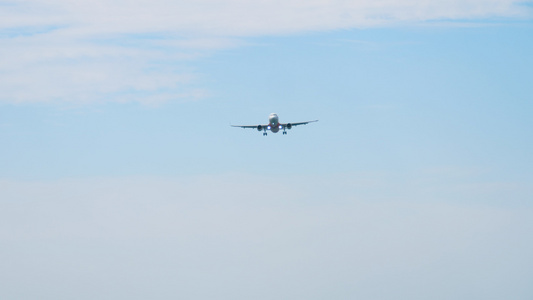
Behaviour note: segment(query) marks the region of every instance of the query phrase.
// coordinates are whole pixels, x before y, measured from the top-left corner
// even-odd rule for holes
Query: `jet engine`
[[[263,126],[262,125],[258,125],[257,128],[258,131],[262,131],[263,130]]]
[[[287,129],[291,129],[292,127],[292,125],[293,124],[289,123],[286,125]]]

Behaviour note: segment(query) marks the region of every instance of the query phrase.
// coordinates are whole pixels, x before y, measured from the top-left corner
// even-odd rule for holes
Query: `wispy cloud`
[[[0,100],[6,102],[22,103],[29,102],[90,102],[113,101],[136,101],[141,100],[146,102],[159,101],[164,98],[168,100],[186,98],[188,94],[199,96],[198,88],[194,87],[194,81],[197,75],[185,62],[200,55],[198,48],[191,48],[158,45],[159,40],[151,41],[140,41],[135,38],[100,36],[98,40],[93,36],[78,35],[70,29],[24,35],[1,40],[0,54],[3,58],[0,62],[0,86],[3,92]]]
[[[195,295],[195,299],[210,299],[212,295],[203,293],[231,295],[232,299],[247,299],[262,289],[261,299],[292,294],[302,295],[307,299],[320,299],[333,293],[341,293],[345,298],[360,295],[371,298],[380,290],[380,299],[426,299],[437,293],[451,299],[483,298],[487,293],[510,296],[515,299],[526,299],[532,295],[527,278],[531,278],[533,242],[528,236],[533,226],[531,206],[516,208],[502,208],[485,203],[440,202],[412,193],[416,188],[409,190],[410,197],[389,197],[379,200],[379,195],[391,193],[388,182],[375,182],[374,191],[365,195],[358,192],[335,194],[337,188],[349,184],[355,192],[369,186],[370,181],[361,182],[366,176],[346,178],[341,184],[292,177],[290,181],[269,180],[263,177],[224,174],[220,176],[203,176],[195,178],[90,179],[35,182],[0,181],[0,237],[2,258],[0,276],[11,283],[0,292],[4,298],[14,298],[24,292],[39,293],[46,299],[66,299],[75,294],[85,295],[84,285],[89,279],[97,288],[87,295],[111,294],[134,299],[145,298],[128,294],[131,290],[120,285],[123,279],[143,295],[153,294],[154,287],[165,292],[165,297]]]
[[[198,95],[198,88],[194,87],[194,70],[188,67],[187,62],[214,50],[242,45],[238,38],[261,35],[269,35],[351,28],[360,28],[437,20],[475,19],[498,17],[527,17],[528,11],[521,1],[509,0],[423,1],[408,0],[358,1],[324,0],[254,1],[230,0],[170,1],[166,0],[146,1],[142,0],[132,1],[119,0],[107,1],[76,1],[56,0],[47,2],[28,0],[13,2],[4,2],[0,9],[0,83],[2,102],[99,101],[125,101],[118,94],[144,92],[143,99],[178,99],[190,94]]]
[[[523,17],[528,13],[523,5],[524,1],[510,0],[467,0],[463,1],[399,0],[384,0],[378,1],[362,0],[354,1],[332,0],[296,0],[280,1],[258,0],[253,1],[229,0],[170,1],[166,0],[147,1],[143,0],[131,1],[120,0],[106,1],[78,1],[54,0],[44,4],[40,1],[24,1],[17,5],[6,9],[8,13],[4,14],[2,27],[33,26],[54,24],[58,25],[63,24],[73,25],[91,32],[121,33],[128,32],[186,32],[227,35],[249,35],[282,33],[306,30],[321,30],[341,28],[364,27],[403,21],[419,21],[445,19],[469,19],[499,17]]]

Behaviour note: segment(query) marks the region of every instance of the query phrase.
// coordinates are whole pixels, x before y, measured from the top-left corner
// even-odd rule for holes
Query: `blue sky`
[[[1,298],[18,299],[125,299],[270,299],[274,298],[339,299],[531,299],[533,292],[528,279],[532,277],[533,153],[532,121],[533,31],[530,3],[513,1],[407,1],[361,2],[291,0],[285,3],[224,1],[126,3],[121,1],[71,3],[60,0],[45,4],[34,1],[0,3],[0,91],[0,255],[0,280],[10,283],[0,291]],[[321,121],[292,129],[287,136],[234,128],[230,124],[263,124],[270,113],[277,112],[282,122]]]

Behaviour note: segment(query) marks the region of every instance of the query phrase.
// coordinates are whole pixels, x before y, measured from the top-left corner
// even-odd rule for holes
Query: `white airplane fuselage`
[[[269,124],[267,128],[269,130],[274,133],[277,133],[281,127],[279,123],[279,118],[277,114],[273,113],[269,115]]]

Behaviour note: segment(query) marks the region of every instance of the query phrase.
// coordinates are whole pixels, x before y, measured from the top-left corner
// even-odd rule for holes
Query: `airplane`
[[[260,131],[264,131],[263,136],[267,136],[267,129],[276,134],[280,129],[283,129],[283,135],[287,135],[286,129],[290,129],[294,126],[303,125],[314,122],[317,122],[318,120],[309,121],[305,122],[289,123],[279,123],[279,116],[275,113],[271,113],[269,117],[269,123],[266,125],[231,125],[232,127],[249,128],[254,128]]]

